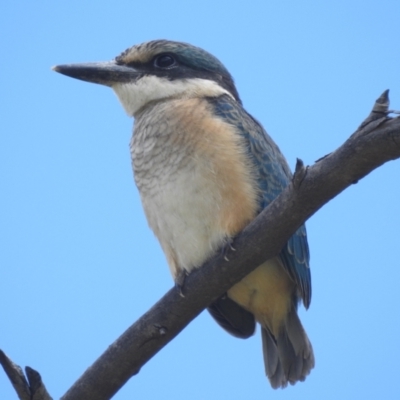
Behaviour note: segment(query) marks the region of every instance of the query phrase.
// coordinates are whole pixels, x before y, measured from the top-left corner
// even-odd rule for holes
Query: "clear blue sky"
[[[172,285],[166,261],[145,219],[132,176],[128,146],[132,124],[110,89],[67,78],[51,71],[50,66],[62,63],[109,60],[131,45],[153,39],[163,38],[185,41],[204,48],[221,59],[234,76],[246,109],[260,120],[281,148],[293,168],[297,156],[309,164],[338,147],[367,116],[376,98],[389,87],[393,108],[400,109],[399,1],[339,1],[335,2],[299,1],[141,1],[97,2],[3,1],[0,10],[1,63],[0,230],[0,346],[16,363],[38,369],[54,398],[59,398],[78,377],[129,325],[151,307]],[[273,392],[264,374],[259,332],[246,342],[229,336],[204,312],[139,372],[114,399],[309,399],[400,399],[398,382],[400,351],[399,248],[400,161],[390,162],[338,196],[307,222],[313,279],[313,299],[309,311],[300,314],[316,353],[316,366],[305,383]],[[13,390],[0,370],[0,399],[16,399]]]

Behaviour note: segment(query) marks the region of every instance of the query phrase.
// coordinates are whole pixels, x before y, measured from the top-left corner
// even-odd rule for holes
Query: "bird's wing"
[[[219,325],[232,335],[239,338],[246,339],[253,335],[256,327],[254,315],[243,308],[227,296],[223,296],[211,304],[207,309]]]
[[[244,140],[247,146],[247,152],[249,159],[253,162],[261,195],[260,202],[260,212],[274,200],[290,182],[292,175],[285,159],[277,146],[258,122],[243,109],[241,105],[228,96],[224,95],[209,100],[215,114],[228,123],[236,127],[238,133]],[[307,309],[311,300],[311,278],[309,264],[309,251],[305,225],[302,225],[288,241],[280,253],[280,258],[284,267],[297,286],[305,306]]]

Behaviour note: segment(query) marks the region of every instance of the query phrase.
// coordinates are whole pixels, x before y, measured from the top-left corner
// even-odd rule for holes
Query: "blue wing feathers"
[[[277,146],[258,122],[243,109],[237,102],[226,95],[209,100],[215,113],[227,123],[234,125],[247,144],[248,155],[258,173],[257,181],[262,194],[260,200],[260,212],[272,202],[290,182],[292,175],[288,164]],[[296,283],[306,308],[310,305],[311,297],[311,277],[309,265],[309,250],[305,225],[302,225],[290,239],[280,253],[280,258],[289,275]]]

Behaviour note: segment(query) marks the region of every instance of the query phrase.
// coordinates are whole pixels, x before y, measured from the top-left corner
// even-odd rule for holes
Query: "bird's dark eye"
[[[173,66],[176,62],[174,58],[170,55],[168,55],[164,54],[164,55],[157,56],[154,61],[154,65],[157,67],[162,68],[169,68]]]

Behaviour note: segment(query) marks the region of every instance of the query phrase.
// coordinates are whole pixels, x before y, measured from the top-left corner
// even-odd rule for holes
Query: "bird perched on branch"
[[[55,71],[79,79],[108,86],[114,90],[127,113],[135,119],[133,137],[130,146],[135,179],[149,224],[160,242],[175,281],[181,286],[185,275],[201,265],[219,249],[228,243],[274,199],[291,181],[291,173],[287,163],[277,146],[259,123],[244,109],[231,75],[219,60],[204,50],[186,43],[163,40],[155,40],[131,47],[110,62],[61,65],[54,67]],[[221,326],[236,337],[247,338],[255,332],[255,320],[261,325],[265,370],[273,388],[283,387],[304,380],[314,366],[313,349],[297,314],[297,305],[301,300],[307,309],[311,299],[311,282],[306,231],[303,224],[289,240],[278,256],[263,263],[208,308],[211,314]]]

